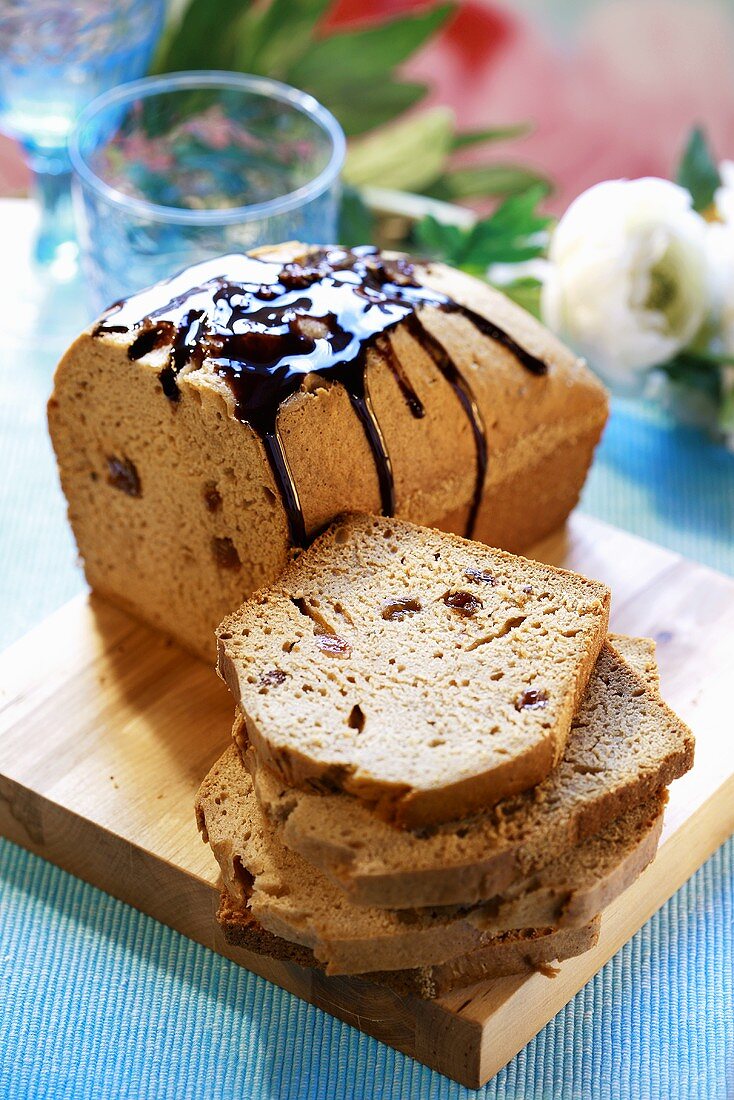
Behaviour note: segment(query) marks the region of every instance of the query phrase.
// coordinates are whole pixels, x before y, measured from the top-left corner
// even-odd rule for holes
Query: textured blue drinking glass
[[[35,187],[41,206],[41,222],[35,257],[45,264],[74,248],[69,186],[70,166],[67,154],[67,137],[82,107],[105,90],[141,76],[147,70],[164,22],[165,0],[0,0],[0,130],[20,140],[34,175]]]
[[[141,80],[102,95],[82,112],[68,144],[74,171],[73,193],[82,262],[96,309],[202,259],[292,239],[313,243],[336,241],[340,173],[345,151],[344,134],[334,117],[312,97],[286,85],[264,78],[224,72],[192,72]]]

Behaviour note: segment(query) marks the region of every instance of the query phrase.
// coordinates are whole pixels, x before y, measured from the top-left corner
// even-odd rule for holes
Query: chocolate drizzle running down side
[[[277,425],[279,409],[311,373],[344,387],[363,428],[375,462],[383,514],[392,515],[395,509],[393,470],[385,441],[366,383],[367,353],[373,348],[392,373],[411,414],[418,419],[426,412],[393,349],[389,333],[403,321],[453,388],[472,427],[477,455],[477,469],[467,534],[473,531],[487,469],[487,446],[483,422],[471,388],[443,344],[427,330],[419,313],[427,307],[461,314],[484,335],[508,349],[525,369],[537,375],[546,373],[547,365],[516,343],[503,329],[444,295],[419,283],[411,262],[385,258],[375,249],[365,247],[352,250],[314,249],[297,262],[286,263],[240,255],[207,262],[112,307],[96,327],[95,334],[136,332],[127,354],[132,361],[164,346],[170,346],[168,361],[158,376],[164,393],[173,404],[180,400],[179,377],[182,371],[199,367],[205,361],[227,384],[234,397],[236,418],[252,427],[262,441],[284,505],[294,544],[305,545],[306,533],[300,498]]]
[[[386,362],[398,385],[408,407],[414,418],[419,419],[425,417],[425,409],[416,392],[411,384],[393,347],[389,336],[380,336],[377,340],[375,345],[376,349]]]
[[[409,332],[424,348],[432,359],[436,366],[452,387],[466,415],[471,427],[475,443],[477,467],[473,494],[467,524],[467,536],[470,537],[473,532],[478,511],[481,500],[488,462],[486,434],[482,417],[472,391],[453,360],[444,347],[425,327],[417,313],[406,318],[406,324]]]

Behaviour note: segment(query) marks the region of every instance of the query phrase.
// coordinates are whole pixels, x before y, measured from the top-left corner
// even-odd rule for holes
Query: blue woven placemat
[[[0,1099],[35,1098],[238,1098],[456,1098],[473,1095],[490,1098],[610,1098],[734,1098],[734,841],[724,846],[566,1008],[487,1087],[473,1094],[9,843],[0,840]],[[673,429],[628,405],[618,403],[585,493],[585,510],[734,575],[734,458],[687,430]],[[9,643],[80,589],[82,584],[45,433],[44,403],[52,365],[43,355],[32,360],[0,352],[0,647]]]

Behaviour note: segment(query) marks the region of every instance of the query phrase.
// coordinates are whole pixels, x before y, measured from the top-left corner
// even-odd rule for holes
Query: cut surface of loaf
[[[628,886],[654,856],[662,819],[664,795],[650,799],[612,829],[609,836],[601,835],[584,845],[584,850],[569,853],[535,880],[517,884],[512,898],[495,906],[464,910],[455,907],[417,911],[389,911],[354,905],[332,882],[283,845],[277,831],[262,814],[236,746],[231,746],[205,779],[196,804],[200,826],[219,862],[226,890],[241,904],[247,903],[252,916],[269,932],[311,949],[331,973],[353,973],[410,968],[447,962],[484,944],[497,934],[529,927],[547,926],[550,919],[581,927],[596,915],[599,903],[604,904]],[[500,914],[508,920],[502,928]]]
[[[575,504],[608,412],[605,391],[589,370],[535,320],[485,283],[438,264],[414,266],[292,243],[250,256],[238,255],[207,261],[114,307],[75,341],[59,364],[49,407],[49,425],[74,532],[90,586],[211,661],[216,625],[252,591],[272,581],[289,560],[296,526],[309,538],[341,512],[394,510],[398,516],[464,533],[472,523],[476,539],[513,549],[525,548],[561,524]],[[353,339],[345,343],[324,322],[340,315]]]
[[[552,963],[576,956],[594,947],[598,939],[600,920],[598,916],[581,928],[547,929],[527,929],[494,937],[482,946],[449,962],[416,968],[388,971],[376,971],[355,977],[387,986],[402,995],[433,999],[456,989],[503,976],[541,971],[548,972]],[[223,892],[217,917],[228,944],[262,955],[295,963],[303,967],[323,969],[323,965],[308,948],[274,935],[257,922],[246,905],[236,903],[228,894]]]
[[[259,591],[219,628],[219,670],[245,714],[249,740],[260,761],[288,784],[343,790],[374,805],[385,819],[413,827],[459,818],[541,781],[558,760],[608,627],[609,590],[597,582],[447,534],[388,518],[360,515],[338,519],[270,588]]]
[[[513,880],[532,873],[686,772],[693,763],[694,741],[690,731],[665,704],[658,693],[652,642],[616,637],[602,651],[577,714],[562,762],[538,787],[499,804],[494,811],[419,833],[395,830],[350,795],[299,791],[283,783],[249,753],[242,719],[235,721],[234,733],[251,771],[260,803],[280,831],[286,844],[328,875],[357,903],[393,908],[475,903],[501,894]],[[634,669],[639,668],[647,682]]]

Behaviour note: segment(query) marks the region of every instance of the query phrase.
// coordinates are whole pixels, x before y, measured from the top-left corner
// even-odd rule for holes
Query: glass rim
[[[310,94],[271,78],[218,70],[193,70],[185,72],[142,78],[122,84],[94,98],[81,111],[68,138],[68,152],[74,173],[80,180],[111,203],[150,220],[195,226],[241,223],[288,212],[314,199],[327,190],[337,178],[344,163],[346,144],[344,132],[334,115]],[[237,207],[197,210],[162,205],[128,195],[103,180],[89,165],[81,149],[81,132],[93,118],[109,108],[165,92],[203,87],[208,88],[224,88],[251,93],[280,102],[308,117],[327,134],[331,142],[331,153],[327,164],[315,177],[297,189],[264,201]]]

